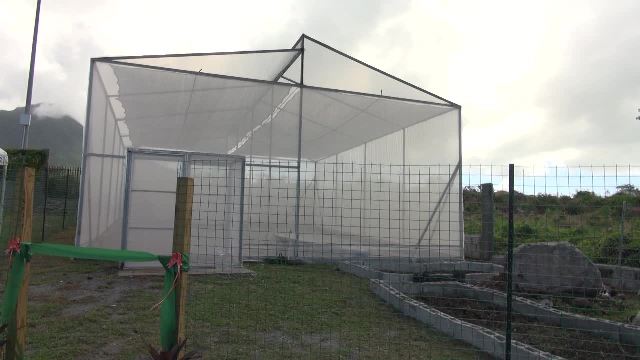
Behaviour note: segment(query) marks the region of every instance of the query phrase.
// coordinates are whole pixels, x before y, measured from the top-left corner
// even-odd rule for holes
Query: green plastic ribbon
[[[30,260],[31,255],[29,244],[22,244],[20,251],[12,255],[7,281],[5,286],[2,304],[0,311],[0,325],[8,325],[15,315],[19,293],[22,287],[26,263]]]
[[[35,243],[30,245],[32,254],[35,255],[46,255],[51,256],[93,260],[123,262],[127,261],[134,262],[143,262],[158,261],[158,256],[147,252],[140,251],[124,250],[108,249],[84,247],[78,247],[70,245],[43,243]]]
[[[34,244],[28,243],[23,243],[19,253],[13,253],[0,311],[0,325],[8,325],[15,315],[18,298],[23,281],[26,262],[30,261],[32,255],[43,255],[81,259],[122,262],[140,262],[159,261],[165,270],[163,290],[163,300],[160,310],[160,340],[163,351],[168,351],[176,344],[177,326],[176,301],[176,293],[173,285],[178,271],[177,266],[168,267],[171,256],[160,256],[145,252],[139,251],[78,247],[68,245],[41,243]],[[189,271],[188,255],[182,254],[182,267],[180,271]]]

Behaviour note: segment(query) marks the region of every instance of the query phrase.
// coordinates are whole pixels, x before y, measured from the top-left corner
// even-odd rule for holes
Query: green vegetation
[[[39,170],[48,164],[49,150],[42,150],[28,149],[24,150],[20,149],[4,149],[7,153],[10,160],[10,166],[14,168],[20,168],[23,166],[27,166]]]
[[[527,243],[549,241],[567,241],[575,245],[596,262],[617,264],[622,224],[624,228],[624,239],[622,257],[623,265],[640,266],[640,191],[631,185],[618,186],[618,190],[614,195],[603,197],[588,191],[581,191],[571,196],[556,196],[543,194],[535,195],[525,195],[517,192],[515,198],[515,234],[516,246]],[[465,234],[479,234],[481,229],[480,192],[475,188],[466,188],[464,192],[464,206]],[[508,192],[499,192],[495,193],[495,225],[496,253],[505,253],[508,227],[507,218]],[[622,213],[622,205],[624,201],[625,206],[624,217]]]

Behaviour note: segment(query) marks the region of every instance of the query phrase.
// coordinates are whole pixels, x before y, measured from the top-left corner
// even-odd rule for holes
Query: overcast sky
[[[302,32],[462,105],[464,163],[515,163],[526,165],[638,163],[640,152],[640,121],[635,120],[640,103],[640,1],[529,1],[527,6],[515,1],[408,1],[289,0],[275,1],[51,0],[43,0],[33,101],[52,104],[47,111],[67,113],[84,123],[89,61],[90,57],[164,53],[220,51],[290,47]],[[0,17],[0,110],[24,105],[35,0],[4,0]]]

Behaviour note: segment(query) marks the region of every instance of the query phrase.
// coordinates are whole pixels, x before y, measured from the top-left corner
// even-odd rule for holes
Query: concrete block
[[[461,337],[460,339],[465,342],[470,344],[472,343],[475,329],[467,323],[463,323],[461,327],[461,334],[460,332]]]
[[[417,320],[423,323],[427,324],[431,326],[432,325],[432,321],[431,314],[426,307],[422,306],[418,306],[416,310],[416,312]]]
[[[636,346],[640,346],[640,327],[628,324],[624,324],[619,327],[619,338],[622,343]]]

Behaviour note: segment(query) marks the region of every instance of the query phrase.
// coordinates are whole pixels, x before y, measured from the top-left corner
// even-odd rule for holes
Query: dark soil
[[[567,359],[640,359],[640,349],[633,346],[625,345],[587,332],[550,326],[519,314],[514,314],[512,322],[513,334],[513,339],[533,346],[539,349]],[[444,312],[459,319],[502,333],[504,332],[506,325],[506,316],[505,309],[490,303],[475,300],[435,297],[418,297],[419,300]]]
[[[540,294],[521,292],[514,291],[514,295],[530,299],[534,301],[551,300],[552,306],[556,309],[573,313],[625,323],[630,323],[640,307],[640,296],[632,293],[613,292],[613,296],[606,297],[602,296],[590,297],[573,296],[569,294],[560,295]],[[495,281],[489,281],[476,285],[504,292],[506,287],[504,280],[496,277]]]

